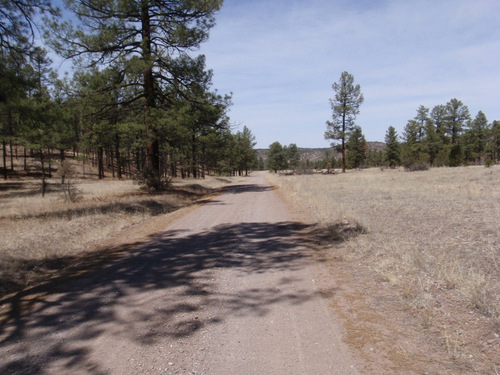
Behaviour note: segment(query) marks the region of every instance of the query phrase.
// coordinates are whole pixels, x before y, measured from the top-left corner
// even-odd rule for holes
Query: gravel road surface
[[[309,226],[293,220],[286,206],[268,184],[263,174],[257,174],[229,187],[226,192],[174,221],[161,232],[85,276],[70,280],[49,295],[39,299],[29,311],[0,328],[0,374],[339,374],[357,374],[352,353],[341,341],[340,332],[341,328],[328,304],[328,299],[315,282],[317,267],[309,249],[302,243],[301,234]]]

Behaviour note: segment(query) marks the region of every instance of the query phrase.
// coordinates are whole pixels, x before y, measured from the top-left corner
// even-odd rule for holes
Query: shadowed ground
[[[3,311],[9,310],[11,319],[0,327],[0,374],[86,373],[99,374],[148,373],[177,373],[233,371],[241,373],[265,373],[302,373],[309,360],[306,356],[309,336],[316,342],[318,333],[309,333],[308,328],[297,328],[297,324],[311,316],[312,331],[317,323],[329,330],[329,322],[312,322],[316,313],[308,307],[296,315],[292,312],[300,306],[319,304],[324,293],[314,289],[307,271],[309,262],[304,242],[306,233],[314,233],[315,228],[305,224],[282,219],[286,217],[274,193],[259,177],[260,184],[247,182],[228,188],[227,192],[152,237],[148,241],[129,248],[110,250],[116,254],[113,260],[88,272],[82,272],[90,265],[75,266],[72,276],[56,279],[4,301]],[[344,363],[335,372],[332,363],[342,362],[331,357],[324,368],[337,373],[346,373]],[[274,363],[267,363],[266,354],[276,350]],[[298,348],[288,349],[291,337],[299,340]],[[250,363],[244,361],[248,358],[262,358],[262,363]],[[337,342],[324,352],[329,357]],[[283,349],[274,348],[282,340]]]

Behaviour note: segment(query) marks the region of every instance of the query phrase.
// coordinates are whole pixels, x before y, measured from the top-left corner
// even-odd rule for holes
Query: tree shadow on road
[[[248,184],[239,184],[235,185],[231,185],[227,187],[224,188],[224,192],[234,194],[240,194],[250,192],[263,192],[267,191],[274,190],[274,187],[268,185]]]
[[[165,337],[176,339],[190,336],[202,327],[223,322],[228,316],[265,315],[275,303],[299,304],[321,296],[298,290],[284,292],[279,285],[270,285],[265,288],[250,287],[235,294],[216,289],[214,273],[229,268],[241,274],[271,272],[282,269],[295,269],[303,267],[308,258],[304,243],[304,233],[314,233],[316,227],[295,222],[276,223],[242,223],[234,225],[221,225],[202,233],[190,234],[186,231],[167,231],[154,235],[146,242],[131,246],[106,250],[85,261],[75,259],[69,275],[58,277],[2,301],[2,312],[7,319],[0,327],[0,373],[43,373],[43,368],[53,362],[64,363],[67,369],[103,374],[108,373],[95,364],[90,355],[91,342],[101,336],[105,331],[141,346],[151,345]],[[221,303],[225,308],[212,309],[213,305]],[[211,309],[217,313],[206,313]]]

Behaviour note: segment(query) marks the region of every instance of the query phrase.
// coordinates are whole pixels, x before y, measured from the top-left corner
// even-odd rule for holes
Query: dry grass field
[[[379,307],[386,317],[392,314],[393,326],[398,322],[396,311],[390,311],[390,306],[379,303],[393,293],[404,306],[406,316],[418,317],[417,331],[428,334],[447,355],[442,361],[447,363],[451,373],[499,374],[500,368],[500,165],[490,168],[476,167],[438,168],[420,172],[373,169],[349,172],[345,174],[289,176],[268,175],[270,179],[288,199],[333,235],[327,251],[338,267],[333,271],[339,273],[339,269],[349,270],[344,279],[358,286],[358,290]],[[420,368],[417,372],[429,370],[431,353],[424,352],[420,361],[413,355],[412,364]],[[349,227],[363,233],[343,241],[335,241],[341,227]],[[391,357],[393,362],[410,361],[408,351],[400,348]],[[354,343],[361,336],[360,323],[351,322],[352,331],[357,333],[358,338],[350,337]],[[372,323],[377,320],[366,312],[366,321]],[[378,334],[372,330],[368,341]],[[401,328],[392,327],[393,332]]]
[[[370,361],[385,362],[389,374],[500,374],[500,165],[490,168],[478,167],[441,168],[418,172],[374,169],[355,171],[336,175],[268,176],[279,192],[310,220],[318,224],[329,238],[321,243],[319,258],[329,264],[329,277],[339,286],[337,291],[325,288],[324,295],[333,295],[332,305],[344,321],[346,341]],[[99,182],[92,174],[72,176],[73,200],[68,199],[67,189],[56,176],[50,180],[46,196],[41,198],[40,181],[21,175],[0,183],[0,296],[32,285],[101,248],[109,248],[124,241],[134,241],[134,234],[142,236],[162,229],[166,224],[164,215],[201,200],[237,178],[214,178],[174,181],[166,194],[149,195],[133,182],[108,179]]]
[[[14,179],[0,180],[0,296],[27,287],[44,278],[48,273],[55,272],[65,267],[77,258],[97,248],[101,241],[122,236],[126,230],[138,225],[143,225],[152,219],[192,204],[217,191],[223,186],[235,180],[234,176],[221,178],[211,177],[204,180],[186,179],[172,182],[171,190],[163,194],[150,195],[133,182],[108,179],[100,181],[91,176],[84,179],[79,175],[70,181],[74,200],[68,200],[67,185],[60,185],[60,178],[55,177],[49,180],[48,193],[42,198],[40,180],[35,180],[26,176],[19,176]]]

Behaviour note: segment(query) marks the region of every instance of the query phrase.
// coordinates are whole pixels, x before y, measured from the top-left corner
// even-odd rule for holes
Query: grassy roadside
[[[72,180],[72,186],[79,197],[73,201],[67,200],[67,195],[57,179],[50,181],[48,192],[44,198],[41,197],[39,182],[26,178],[16,180],[0,181],[0,297],[38,283],[49,275],[56,274],[76,260],[91,254],[96,250],[102,248],[104,243],[116,246],[127,242],[132,242],[142,234],[163,229],[168,215],[180,209],[191,205],[219,192],[222,187],[236,180],[236,177],[210,177],[204,180],[185,180],[173,181],[170,190],[161,194],[151,195],[141,190],[139,186],[131,181],[79,179]]]
[[[285,176],[269,175],[270,179],[296,206],[310,214],[322,226],[334,234],[339,227],[363,228],[364,234],[351,237],[347,242],[331,242],[326,249],[336,267],[335,272],[344,271],[343,282],[349,281],[353,290],[357,288],[359,294],[351,293],[342,310],[349,325],[351,334],[348,338],[362,350],[369,352],[374,346],[366,348],[367,342],[381,336],[380,332],[389,330],[390,321],[382,324],[382,315],[389,315],[393,325],[390,329],[393,333],[401,329],[395,324],[405,324],[405,316],[418,317],[418,323],[408,335],[415,337],[424,333],[446,354],[441,360],[453,369],[448,373],[498,373],[500,369],[500,242],[499,238],[500,208],[500,170],[497,166],[489,169],[481,167],[443,168],[420,172],[372,169],[337,175]],[[397,349],[392,355],[386,353],[393,363],[408,361],[409,355],[415,363],[415,354],[399,355],[406,350]],[[393,302],[389,307],[390,294],[397,298],[404,310],[397,320]],[[436,353],[423,353],[418,374],[429,365],[425,363]],[[365,311],[365,343],[361,340],[361,312]],[[378,306],[381,316],[375,317],[376,311],[367,304],[368,299]],[[378,324],[378,333],[374,331],[374,324]]]

